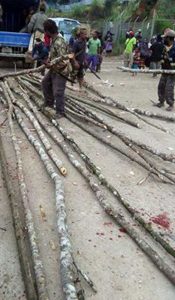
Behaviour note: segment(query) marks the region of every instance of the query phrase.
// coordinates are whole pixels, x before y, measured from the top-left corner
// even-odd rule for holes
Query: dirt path
[[[75,259],[81,269],[87,273],[96,284],[98,293],[94,294],[84,281],[83,286],[86,292],[86,298],[94,300],[146,300],[150,299],[173,300],[175,296],[175,288],[153,264],[150,260],[137,246],[105,213],[96,200],[87,183],[71,164],[59,148],[50,140],[54,149],[67,168],[69,174],[63,179],[65,187],[65,198],[67,211],[69,231],[73,248]],[[148,172],[122,155],[99,142],[66,119],[61,119],[60,124],[89,156],[113,185],[119,190],[121,194],[142,216],[148,223],[152,217],[165,213],[170,223],[168,230],[153,223],[155,230],[161,232],[174,247],[175,244],[175,207],[174,198],[175,190],[174,185],[165,184],[151,176],[141,185],[137,185],[139,181],[147,176]],[[21,147],[27,188],[38,237],[41,255],[44,264],[50,300],[63,299],[59,268],[59,246],[56,224],[55,204],[53,184],[47,174],[39,157],[17,125],[15,124],[16,133]],[[156,86],[159,79],[152,79],[150,75],[141,75],[133,77],[116,69],[117,63],[112,58],[104,62],[100,76],[114,84],[114,87],[108,87],[90,74],[87,75],[88,80],[101,92],[118,100],[129,107],[135,107],[156,112],[160,112],[157,108],[153,107],[149,99],[156,100]],[[168,129],[171,134],[165,133],[139,120],[141,129],[137,129],[98,112],[106,121],[137,141],[141,141],[168,154],[175,152],[175,142],[174,137],[175,133],[174,124],[166,122],[148,119],[153,123]],[[0,265],[3,269],[4,259],[8,262],[6,272],[8,276],[12,273],[10,268],[11,264],[8,260],[8,254],[15,262],[15,273],[19,282],[16,297],[12,291],[13,283],[8,281],[9,293],[1,296],[2,300],[22,299],[23,288],[20,277],[19,264],[16,258],[15,242],[12,237],[12,228],[7,228],[6,232],[0,231],[3,240],[11,242],[13,246],[9,247],[9,253],[3,250],[3,256],[0,260]],[[3,216],[1,226],[5,226],[10,219],[9,208],[7,208],[7,196],[3,187],[3,183],[1,178],[2,195],[0,204],[1,212]],[[11,138],[7,122],[1,129],[10,165],[13,160],[10,150]],[[86,124],[108,140],[124,149],[125,147],[118,138],[110,133]],[[108,201],[121,210],[121,207],[107,190],[103,189]],[[125,112],[117,110],[120,114],[136,121],[135,117]],[[0,124],[6,116],[1,103]],[[163,257],[169,261],[168,255],[156,246],[157,251],[163,253]],[[27,122],[32,134],[37,135],[30,122]],[[41,205],[46,215],[46,220],[42,219]],[[6,284],[0,279],[2,292]],[[55,130],[61,141],[64,138]],[[165,115],[175,115],[162,110]],[[168,167],[174,169],[172,163],[168,163]],[[49,126],[48,120],[42,117]],[[152,244],[151,240],[146,236],[147,240]],[[6,234],[10,235],[5,239]],[[174,260],[171,266],[174,267]],[[75,157],[79,157],[74,152]]]

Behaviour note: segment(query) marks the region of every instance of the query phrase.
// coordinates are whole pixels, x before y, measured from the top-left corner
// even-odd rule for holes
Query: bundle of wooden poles
[[[88,282],[92,289],[96,292],[93,282],[78,268],[73,255],[73,247],[70,239],[66,220],[67,216],[64,198],[64,187],[60,176],[68,176],[65,165],[53,150],[47,136],[54,142],[67,157],[71,163],[86,180],[96,199],[104,210],[106,214],[112,218],[113,222],[125,229],[128,234],[157,267],[175,285],[175,276],[174,265],[175,249],[148,223],[144,219],[127,201],[102,173],[89,156],[85,153],[74,139],[61,127],[56,119],[54,109],[43,109],[43,95],[41,89],[41,77],[38,72],[41,68],[15,73],[11,73],[1,76],[1,101],[8,109],[7,115],[16,156],[22,199],[26,214],[25,221],[29,237],[32,259],[35,271],[36,291],[33,283],[33,293],[30,299],[37,299],[38,294],[40,299],[49,299],[43,265],[40,255],[35,228],[29,203],[23,170],[21,151],[13,124],[18,124],[31,144],[35,148],[55,186],[55,201],[57,216],[57,225],[59,238],[61,274],[62,283],[65,299],[85,299],[83,290],[77,289],[76,278],[81,275]],[[116,100],[105,96],[98,91],[91,85],[87,83],[83,86],[87,89],[85,94],[78,94],[70,86],[66,91],[66,117],[68,121],[110,148],[130,160],[146,171],[145,178],[140,184],[149,176],[166,184],[175,184],[175,173],[173,166],[175,159],[175,154],[170,155],[149,146],[145,143],[133,139],[117,128],[110,125],[103,116],[113,118],[129,126],[133,126],[138,130],[142,130],[141,124],[146,124],[164,132],[165,129],[151,122],[148,118],[157,119],[167,122],[175,122],[175,118],[127,107]],[[107,189],[116,200],[123,208],[122,212],[117,210],[115,206],[110,203],[106,197],[103,189]],[[108,133],[118,138],[124,147],[109,141],[99,131]],[[37,137],[32,135],[26,124],[26,120],[31,123],[37,134]],[[31,294],[29,276],[26,276],[26,288],[29,296]],[[127,215],[131,217],[133,221],[141,231],[137,230],[128,222]],[[150,244],[142,233],[142,229],[153,239]],[[162,258],[166,252],[172,264]],[[24,258],[22,262],[26,274],[30,271],[25,269],[27,265]],[[25,257],[24,245],[18,245],[18,246]],[[63,141],[55,134],[55,129],[62,135]],[[1,151],[1,160],[5,162],[5,154]],[[16,216],[15,223],[18,228],[19,220]],[[134,121],[129,118],[130,113],[134,117]],[[161,254],[155,249],[160,246]],[[120,114],[121,110],[129,114]],[[48,119],[51,126],[47,126]],[[171,161],[172,168],[168,168]],[[79,160],[74,156],[78,154]]]

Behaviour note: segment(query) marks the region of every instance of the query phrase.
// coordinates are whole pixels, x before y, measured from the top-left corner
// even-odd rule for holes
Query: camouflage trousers
[[[158,93],[159,101],[160,103],[164,103],[166,101],[168,105],[173,106],[174,102],[174,93],[175,77],[174,75],[162,74],[159,82],[158,89]]]

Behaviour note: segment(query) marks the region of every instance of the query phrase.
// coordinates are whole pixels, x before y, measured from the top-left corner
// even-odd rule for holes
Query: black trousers
[[[159,82],[158,89],[158,93],[159,101],[160,103],[164,103],[166,101],[168,105],[173,106],[174,102],[174,91],[175,79],[175,75],[163,74],[162,74]]]
[[[42,81],[42,88],[44,96],[45,104],[46,105],[53,106],[55,100],[56,106],[56,112],[61,114],[64,113],[65,109],[64,108],[65,104],[64,97],[66,85],[66,79],[60,75],[50,70],[49,70],[47,74],[44,77]]]

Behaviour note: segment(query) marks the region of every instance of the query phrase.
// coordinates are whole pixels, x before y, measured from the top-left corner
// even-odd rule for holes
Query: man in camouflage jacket
[[[55,101],[56,107],[56,114],[57,118],[63,117],[65,115],[65,111],[64,107],[65,105],[64,100],[64,96],[66,84],[66,78],[69,74],[69,62],[65,61],[60,62],[62,63],[56,64],[50,67],[49,61],[46,65],[49,69],[48,73],[44,76],[42,83],[42,88],[44,96],[45,102],[45,106],[53,107]],[[67,54],[67,46],[65,42],[63,37],[58,33],[58,29],[55,22],[52,20],[47,20],[44,24],[44,29],[45,33],[51,37],[52,41],[50,51],[50,61],[54,60],[54,59]]]

